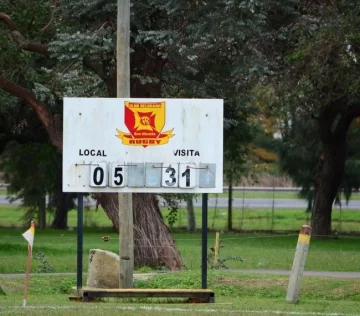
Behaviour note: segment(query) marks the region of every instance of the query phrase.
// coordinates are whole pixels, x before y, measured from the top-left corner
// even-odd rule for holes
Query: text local
[[[79,156],[98,156],[105,157],[108,155],[105,152],[105,150],[86,149],[82,150],[83,149],[79,149]]]

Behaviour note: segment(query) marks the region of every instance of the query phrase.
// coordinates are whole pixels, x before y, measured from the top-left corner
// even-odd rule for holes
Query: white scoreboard
[[[223,100],[215,99],[156,99],[90,98],[64,98],[63,150],[63,192],[119,192],[128,193],[132,192],[173,193],[221,193],[223,189]]]

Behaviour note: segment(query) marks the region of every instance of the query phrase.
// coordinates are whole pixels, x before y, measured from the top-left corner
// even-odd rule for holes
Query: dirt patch
[[[258,289],[271,288],[275,286],[283,287],[287,287],[288,283],[288,280],[282,279],[270,279],[272,280],[267,279],[255,278],[246,279],[240,280],[242,279],[236,279],[228,277],[226,277],[219,279],[216,283],[220,284],[218,285],[237,286],[247,288]]]

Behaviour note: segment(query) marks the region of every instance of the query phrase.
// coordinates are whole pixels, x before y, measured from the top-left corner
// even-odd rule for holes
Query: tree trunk
[[[193,232],[197,231],[196,230],[196,226],[194,209],[193,198],[191,194],[190,196],[186,201],[187,207],[188,225],[188,231]]]
[[[171,269],[177,269],[181,267],[182,263],[180,255],[176,248],[170,233],[167,227],[161,218],[156,196],[152,194],[134,194],[133,202],[134,212],[134,243],[135,263],[138,265],[165,265]],[[166,61],[158,55],[156,50],[149,43],[148,47],[138,44],[131,55],[131,64],[132,74],[153,77],[159,79],[143,86],[139,78],[134,77],[131,81],[131,97],[159,97],[161,94],[161,81],[162,71]],[[37,116],[39,120],[46,129],[52,145],[62,152],[62,124],[60,116],[52,114],[41,100],[37,99],[34,93],[15,83],[6,79],[0,71],[0,88],[23,100],[30,106]],[[96,197],[98,201],[103,207],[107,215],[113,223],[115,228],[119,229],[118,207],[117,194],[97,194]],[[116,74],[110,74],[106,79],[98,73],[100,78],[106,80],[109,97],[116,97]],[[40,52],[47,56],[48,52],[45,46],[39,43],[35,48],[26,46],[22,47],[25,50]],[[94,67],[89,68],[96,72]]]
[[[51,226],[55,229],[66,229],[67,227],[68,213],[68,205],[69,199],[70,197],[68,193],[57,193],[56,196],[56,206],[54,219]]]
[[[41,229],[45,229],[46,227],[46,198],[45,194],[39,198],[38,202],[39,216],[39,228]]]
[[[175,270],[180,269],[183,265],[180,254],[176,248],[175,243],[168,228],[162,220],[157,198],[154,194],[133,194],[134,222],[134,265],[139,266],[147,265],[153,267],[166,266],[171,270]],[[103,207],[106,213],[114,225],[116,230],[119,231],[118,204],[118,199],[117,194],[96,194],[95,197],[100,205]]]
[[[317,236],[328,236],[331,232],[331,222],[332,206],[341,183],[344,170],[346,155],[346,147],[345,134],[337,138],[331,137],[327,142],[323,144],[324,151],[323,156],[320,161],[315,183],[315,195],[312,222],[312,235]]]
[[[56,179],[56,197],[55,195],[56,206],[54,219],[51,226],[56,229],[66,229],[67,227],[68,208],[70,195],[69,193],[64,193],[62,190],[62,166],[60,163],[60,165],[57,172]]]
[[[133,194],[134,237],[134,264],[138,266],[144,265],[157,266],[166,266],[172,270],[177,270],[183,266],[180,254],[176,248],[169,230],[163,221],[158,204],[158,200],[154,194]],[[162,71],[166,62],[156,54],[152,54],[153,48],[151,44],[146,47],[143,45],[135,45],[134,51],[131,55],[131,66],[132,74],[157,78],[152,83],[142,84],[139,78],[135,76],[131,79],[131,97],[144,98],[157,98],[161,96],[161,81]],[[118,203],[117,194],[96,194],[95,197],[106,213],[114,225],[117,232],[119,228]],[[116,74],[112,74],[107,81],[107,88],[110,97],[116,97]]]

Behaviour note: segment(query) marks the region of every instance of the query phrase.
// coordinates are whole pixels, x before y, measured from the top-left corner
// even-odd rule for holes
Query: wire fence
[[[298,234],[254,234],[250,235],[244,234],[220,233],[219,252],[214,262],[215,232],[209,232],[208,237],[208,269],[234,270],[261,269],[291,270],[297,243]],[[306,266],[306,270],[319,271],[360,271],[360,236],[342,236],[341,237],[319,240],[311,240]],[[76,232],[62,233],[36,231],[33,254],[35,259],[33,265],[32,272],[76,272]],[[0,235],[0,273],[23,273],[25,269],[27,250],[26,242],[20,233],[16,234],[5,234]],[[185,233],[174,233],[173,238],[184,264],[184,269],[197,270],[201,269],[201,259],[202,239],[200,233],[189,234]],[[101,233],[97,232],[86,232],[84,236],[83,254],[84,272],[87,268],[89,254],[91,249],[101,249],[110,251],[119,254],[119,238],[116,233],[110,234],[108,243],[103,241]],[[172,253],[158,246],[155,239],[151,247],[153,251],[165,258],[167,253]],[[141,246],[146,243],[138,239],[135,243],[137,250],[150,247]],[[151,267],[156,270],[164,268],[160,267]],[[144,261],[150,257],[143,257]],[[147,250],[142,253],[149,253]]]
[[[212,230],[226,231],[230,229],[235,231],[248,232],[270,232],[274,233],[295,232],[304,224],[311,224],[312,213],[307,211],[307,201],[298,198],[298,188],[269,188],[265,191],[261,188],[237,187],[233,193],[231,219],[230,218],[228,193],[209,195],[208,222],[208,228]],[[344,200],[341,205],[334,205],[332,213],[332,233],[336,235],[360,234],[360,193],[354,193],[352,199],[348,205]],[[84,227],[112,227],[112,223],[102,210],[95,211],[95,201],[88,197],[85,204],[90,207],[84,210]],[[186,202],[180,203],[176,216],[170,216],[166,205],[161,202],[162,213],[167,225],[175,229],[189,229],[189,212],[186,207]],[[10,215],[5,214],[2,209],[0,213],[1,227],[18,227],[22,225],[21,219],[24,213],[20,208]],[[201,229],[202,216],[201,207],[201,197],[196,197],[194,201],[194,216],[196,229]],[[71,210],[68,214],[68,227],[73,228],[77,227],[77,219],[76,210]],[[55,213],[47,212],[47,224],[51,225]]]
[[[268,191],[266,197],[258,197],[254,196],[253,191],[244,189],[236,191],[232,200],[232,206],[230,211],[228,198],[227,194],[215,195],[210,196],[209,200],[208,217],[209,228],[213,230],[231,230],[247,232],[259,231],[266,232],[290,232],[297,231],[300,226],[306,224],[311,226],[312,215],[311,211],[307,211],[307,203],[304,199],[299,199],[296,192],[286,193],[276,190]],[[331,217],[332,223],[332,233],[336,235],[345,234],[360,234],[360,201],[354,200],[348,204],[344,201],[340,204],[334,204]],[[173,228],[187,228],[189,212],[185,207],[179,207],[178,214],[176,220],[173,224]],[[196,224],[201,223],[201,206],[195,199],[195,214]],[[359,201],[359,210],[357,208]]]

